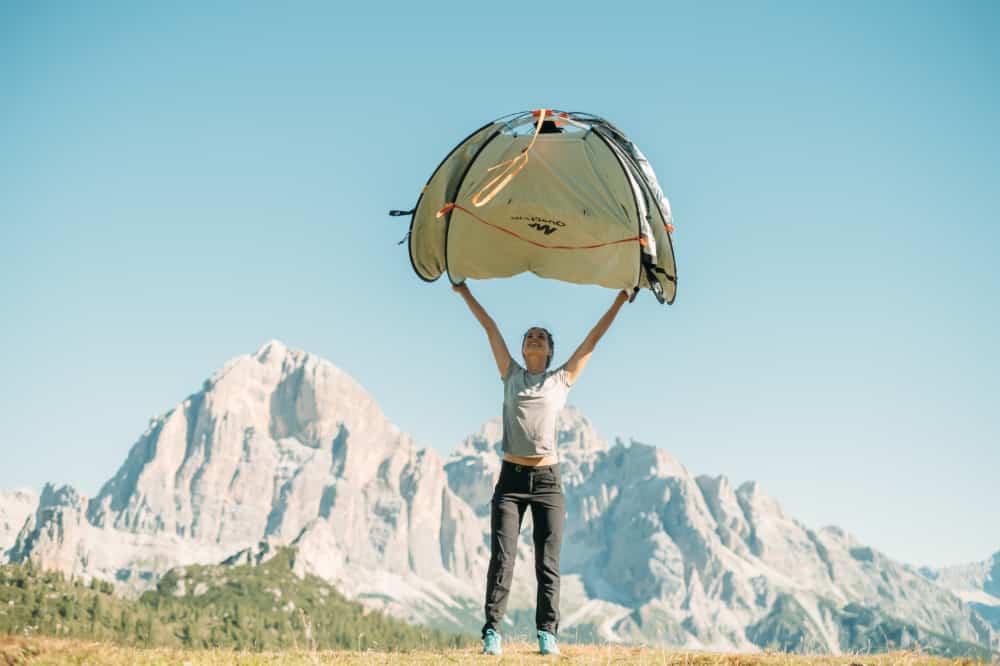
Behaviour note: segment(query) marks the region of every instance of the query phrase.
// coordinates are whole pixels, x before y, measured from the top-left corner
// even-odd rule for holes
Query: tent
[[[484,125],[465,138],[444,158],[424,187],[413,211],[390,211],[392,215],[410,215],[409,254],[414,271],[424,281],[434,281],[445,271],[454,285],[468,278],[478,279],[508,277],[529,271],[542,277],[630,291],[648,287],[661,303],[672,303],[676,293],[676,268],[671,238],[673,229],[670,206],[646,158],[624,133],[603,118],[584,113],[542,109],[509,115]]]

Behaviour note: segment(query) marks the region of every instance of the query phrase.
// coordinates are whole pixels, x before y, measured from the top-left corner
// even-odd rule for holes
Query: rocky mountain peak
[[[83,511],[86,507],[86,500],[72,485],[67,485],[57,486],[51,483],[46,483],[43,488],[39,498],[37,512],[53,510],[60,508],[65,508],[77,511]]]
[[[89,518],[93,524],[146,533],[168,533],[218,544],[234,539],[243,544],[259,535],[260,531],[288,530],[306,520],[281,521],[278,516],[287,516],[290,485],[296,483],[296,471],[309,461],[324,468],[326,473],[362,484],[391,468],[399,469],[416,451],[412,439],[393,426],[359,383],[331,363],[274,340],[260,347],[255,353],[231,360],[196,392],[161,417],[153,420],[115,476],[107,482],[90,506]],[[385,468],[387,457],[398,461]]]
[[[918,571],[921,576],[951,590],[973,608],[996,630],[1000,631],[1000,551],[987,559],[967,564],[939,568],[921,567]]]
[[[742,483],[736,490],[736,496],[748,512],[765,513],[784,518],[785,514],[779,502],[775,499],[763,491],[759,483],[753,480]]]
[[[617,467],[621,468],[621,475],[625,478],[637,479],[650,477],[691,479],[690,475],[684,466],[664,448],[632,440],[627,443],[618,440],[614,446],[607,450],[607,459]]]
[[[8,552],[11,561],[23,561],[29,559],[41,568],[49,568],[77,574],[85,564],[81,561],[82,554],[77,546],[84,522],[87,500],[70,485],[57,486],[48,482],[42,489],[35,512],[28,516],[18,534],[16,542]]]
[[[39,496],[37,492],[31,490],[24,489],[11,491],[0,491],[0,563],[6,562],[6,552],[13,544],[29,516],[34,514],[39,502]]]
[[[265,343],[251,356],[260,362],[268,362],[269,359],[283,361],[284,357],[291,351],[284,343],[276,339],[272,339]]]

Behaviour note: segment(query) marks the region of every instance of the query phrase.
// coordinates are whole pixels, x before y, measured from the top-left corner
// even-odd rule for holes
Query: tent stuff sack
[[[478,279],[507,277],[530,271],[540,277],[626,290],[649,288],[661,303],[672,303],[676,294],[676,267],[671,238],[673,229],[670,206],[646,158],[624,133],[606,120],[589,114],[543,109],[503,117],[476,130],[450,152],[432,174],[412,211],[391,211],[392,216],[410,215],[409,252],[413,269],[424,281],[434,281],[445,271],[454,285],[468,278]]]

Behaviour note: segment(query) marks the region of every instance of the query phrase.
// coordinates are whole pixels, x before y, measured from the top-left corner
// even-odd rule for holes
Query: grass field
[[[219,650],[142,649],[95,642],[38,637],[8,637],[0,637],[0,666],[27,664],[74,664],[147,665],[218,666],[236,664],[245,666],[271,664],[293,666],[318,664],[349,665],[369,665],[494,664],[620,664],[680,666],[888,666],[896,664],[910,666],[970,666],[984,662],[964,658],[948,659],[903,652],[874,655],[814,656],[770,653],[742,655],[680,652],[650,648],[614,646],[565,645],[561,657],[540,656],[535,644],[513,643],[506,646],[503,658],[481,656],[477,649],[398,652],[319,651],[298,650],[256,653]]]

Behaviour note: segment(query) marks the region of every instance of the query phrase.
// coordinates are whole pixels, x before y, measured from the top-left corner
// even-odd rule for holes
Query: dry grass
[[[976,660],[936,658],[905,652],[875,655],[814,656],[789,655],[773,653],[742,655],[681,652],[640,647],[565,645],[561,657],[540,656],[535,644],[513,643],[505,646],[505,655],[501,658],[481,656],[476,649],[412,652],[293,651],[256,653],[221,650],[141,649],[102,643],[41,637],[9,637],[0,637],[0,666],[27,664],[75,664],[217,666],[236,664],[245,666],[270,664],[289,665],[372,665],[491,664],[628,664],[652,666],[918,666],[969,666],[985,663]]]

